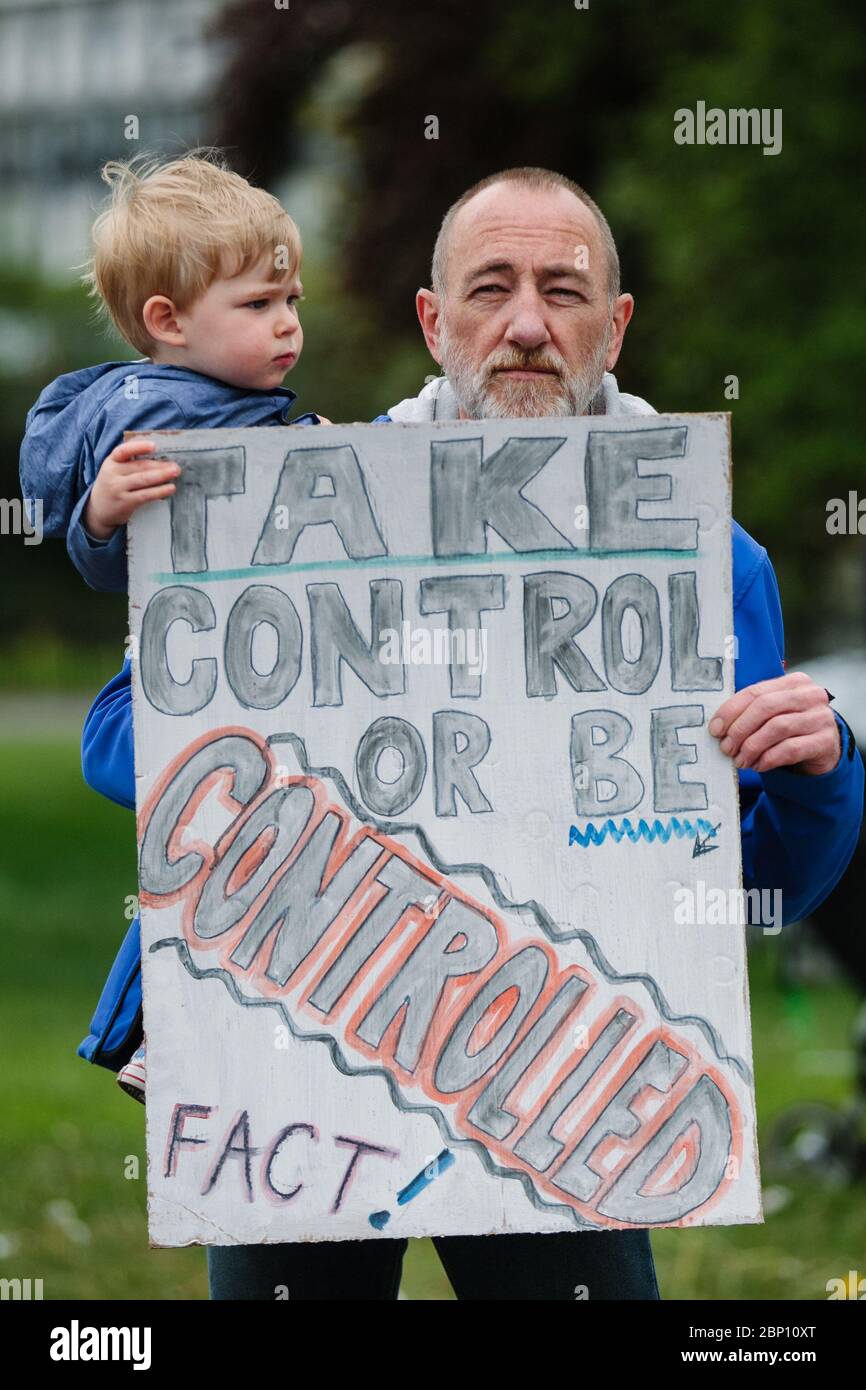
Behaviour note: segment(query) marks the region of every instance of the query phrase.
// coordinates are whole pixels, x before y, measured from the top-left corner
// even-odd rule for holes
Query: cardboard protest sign
[[[728,417],[684,416],[155,432],[160,452],[182,466],[175,497],[141,510],[130,525],[130,598],[145,1010],[150,1227],[152,1244],[261,1242],[760,1221],[743,914],[704,910],[741,892],[736,771],[706,729],[713,712],[734,691]]]

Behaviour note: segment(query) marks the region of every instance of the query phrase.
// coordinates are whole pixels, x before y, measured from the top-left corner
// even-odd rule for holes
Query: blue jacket
[[[66,538],[71,559],[88,584],[97,590],[125,592],[127,588],[126,527],[121,525],[107,541],[95,540],[85,529],[82,518],[98,468],[127,431],[284,425],[297,395],[284,386],[269,390],[244,390],[184,367],[156,364],[147,358],[135,361],[103,363],[60,376],[44,389],[27,414],[19,465],[21,488],[24,499],[42,499],[42,534]],[[307,415],[295,419],[292,424],[318,424],[317,416]]]
[[[840,879],[857,845],[864,804],[864,767],[852,733],[837,713],[843,750],[836,768],[820,776],[809,776],[788,767],[760,774],[751,769],[739,769],[743,879],[744,888],[782,889],[783,925],[803,918],[820,905]],[[783,623],[777,579],[767,553],[735,520],[732,529],[736,689],[785,674]],[[101,692],[88,713],[83,731],[82,766],[86,782],[111,800],[134,811],[135,798],[130,659]],[[102,994],[88,1036],[78,1048],[79,1056],[116,1070],[131,1056],[142,1037],[139,920],[136,916],[129,929]]]

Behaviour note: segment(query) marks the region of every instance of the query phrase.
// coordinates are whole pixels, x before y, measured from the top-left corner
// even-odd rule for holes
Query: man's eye
[[[499,284],[490,283],[479,286],[473,291],[473,295],[496,293],[502,293],[506,292],[505,287]]]
[[[548,293],[559,297],[563,297],[574,300],[579,300],[585,298],[580,292],[566,287],[554,287],[549,288]]]

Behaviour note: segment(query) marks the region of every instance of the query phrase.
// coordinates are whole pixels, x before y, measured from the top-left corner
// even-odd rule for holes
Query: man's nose
[[[505,336],[508,342],[525,350],[537,349],[551,340],[543,313],[543,303],[537,295],[525,295],[519,297],[513,306],[513,311],[507,327]]]

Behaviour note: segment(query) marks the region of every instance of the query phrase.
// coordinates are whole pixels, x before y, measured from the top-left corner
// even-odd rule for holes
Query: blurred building
[[[212,140],[209,100],[222,65],[218,47],[207,31],[221,8],[221,0],[0,0],[0,180],[4,193],[0,209],[0,242],[4,262],[24,262],[49,275],[73,278],[72,266],[88,255],[90,223],[108,190],[99,177],[99,167],[108,158],[127,158],[142,149],[169,153]]]

